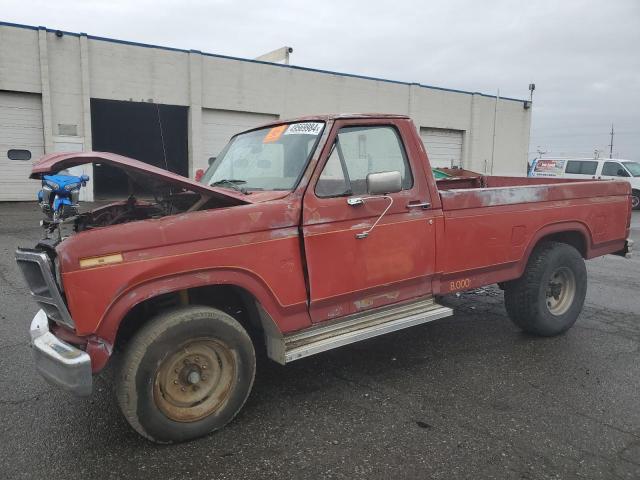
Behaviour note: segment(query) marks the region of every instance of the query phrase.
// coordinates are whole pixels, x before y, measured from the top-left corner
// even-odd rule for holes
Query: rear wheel
[[[505,306],[510,319],[523,330],[536,335],[549,336],[561,334],[573,326],[582,309],[587,290],[587,273],[583,258],[575,248],[566,244],[555,242],[546,242],[535,249],[529,260],[523,276],[517,280],[505,283]]]
[[[125,417],[136,431],[150,440],[160,443],[178,442],[197,438],[220,428],[232,420],[244,404],[251,390],[255,373],[255,352],[248,334],[237,321],[225,313],[209,307],[186,307],[159,315],[140,330],[128,344],[117,379],[116,388],[118,402]]]

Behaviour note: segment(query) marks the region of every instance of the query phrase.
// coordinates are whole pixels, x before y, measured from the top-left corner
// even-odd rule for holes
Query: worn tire
[[[140,434],[153,442],[162,443],[182,442],[200,437],[221,428],[233,419],[245,403],[252,388],[256,368],[254,347],[247,331],[233,318],[220,310],[199,306],[189,306],[163,313],[148,322],[128,343],[118,370],[115,384],[117,400],[123,414],[132,427]],[[178,400],[173,395],[208,395],[205,400],[195,400],[177,405]],[[195,376],[200,379],[194,384],[190,373],[197,370]],[[175,372],[175,379],[180,378],[180,382],[167,378]],[[190,368],[184,376],[182,370]],[[172,367],[185,365],[182,369]],[[193,415],[187,419],[190,411]]]
[[[504,295],[506,310],[511,320],[524,331],[541,336],[553,336],[563,333],[573,326],[583,308],[587,287],[587,274],[584,261],[580,253],[573,247],[567,244],[556,242],[545,242],[534,249],[529,259],[523,275],[519,279],[506,283]],[[566,285],[573,284],[573,295],[566,293],[572,290],[567,286],[564,294],[557,290],[559,276],[573,278],[573,281],[567,280]],[[552,294],[558,292],[558,299]]]
[[[640,190],[633,190],[632,192],[631,201],[633,210],[640,210]]]

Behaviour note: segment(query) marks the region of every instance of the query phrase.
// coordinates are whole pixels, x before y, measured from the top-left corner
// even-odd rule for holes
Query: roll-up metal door
[[[196,159],[195,168],[207,168],[207,163],[209,158],[217,156],[227,143],[231,137],[237,133],[278,119],[277,115],[225,110],[207,109],[203,109],[202,114],[203,159]]]
[[[440,168],[444,167],[449,168],[462,166],[462,153],[463,131],[457,130],[434,128],[420,128],[420,135],[426,149],[431,166],[436,168]]]
[[[10,201],[35,200],[40,185],[39,181],[28,179],[33,162],[38,160],[44,153],[44,144],[41,96],[36,94],[0,91],[0,170],[2,174],[0,178],[0,201]]]

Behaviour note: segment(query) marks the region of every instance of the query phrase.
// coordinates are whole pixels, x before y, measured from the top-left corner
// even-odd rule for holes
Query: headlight
[[[57,190],[59,189],[59,185],[57,183],[47,180],[45,181],[46,185],[50,187],[53,190]]]
[[[80,183],[76,182],[77,183],[67,184],[64,188],[65,190],[70,191],[76,189],[80,187]]]

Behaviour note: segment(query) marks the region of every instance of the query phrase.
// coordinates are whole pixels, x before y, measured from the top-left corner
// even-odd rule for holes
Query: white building
[[[165,167],[162,153],[161,126],[170,169],[192,177],[196,169],[206,167],[208,159],[217,155],[233,133],[279,118],[284,119],[301,115],[342,112],[375,112],[409,114],[416,123],[434,166],[458,166],[483,173],[520,176],[526,173],[531,114],[529,102],[477,93],[305,68],[103,38],[30,26],[0,23],[0,200],[33,200],[39,183],[27,179],[31,163],[45,153],[63,151],[98,150],[113,151]],[[89,172],[98,195],[117,193],[121,180],[105,167]]]

